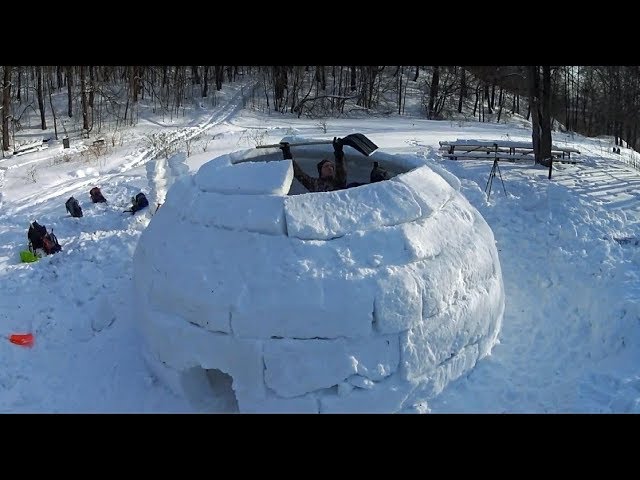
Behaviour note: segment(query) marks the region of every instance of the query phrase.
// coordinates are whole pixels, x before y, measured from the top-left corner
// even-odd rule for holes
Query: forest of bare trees
[[[27,128],[54,129],[54,135],[67,134],[70,128],[86,137],[108,128],[122,128],[136,123],[144,110],[170,118],[182,115],[197,102],[215,105],[217,92],[227,83],[241,80],[252,84],[250,108],[317,118],[327,118],[350,114],[405,115],[407,99],[419,100],[424,117],[435,120],[464,117],[484,122],[503,122],[508,115],[519,115],[531,121],[536,159],[542,163],[550,156],[551,130],[573,131],[588,136],[613,135],[617,146],[624,143],[633,148],[637,147],[640,98],[640,67],[636,66],[216,66],[2,66],[2,148],[9,151],[19,131]]]

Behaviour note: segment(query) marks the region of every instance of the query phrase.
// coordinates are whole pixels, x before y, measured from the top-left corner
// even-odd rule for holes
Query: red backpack
[[[98,187],[93,187],[89,192],[91,199],[93,203],[97,203],[106,202],[106,198],[103,195]]]

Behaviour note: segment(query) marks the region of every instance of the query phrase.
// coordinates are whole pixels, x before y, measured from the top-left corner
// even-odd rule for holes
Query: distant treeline
[[[354,113],[382,113],[404,115],[408,101],[418,102],[427,119],[445,119],[461,115],[487,122],[499,122],[505,113],[518,114],[533,121],[534,131],[538,128],[542,143],[546,143],[547,121],[553,127],[590,136],[615,135],[617,145],[625,142],[634,149],[637,144],[640,96],[640,66],[223,66],[2,66],[2,147],[8,151],[16,133],[25,127],[25,119],[37,116],[40,129],[47,129],[47,121],[53,121],[56,137],[71,124],[88,136],[92,132],[99,132],[107,122],[116,127],[135,124],[142,108],[171,117],[177,116],[198,103],[216,104],[216,94],[225,84],[241,80],[252,87],[244,94],[245,107],[317,118],[327,118]]]

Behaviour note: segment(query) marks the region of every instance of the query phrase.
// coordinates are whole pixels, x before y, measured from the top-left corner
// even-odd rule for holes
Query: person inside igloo
[[[284,161],[288,159],[292,161],[295,178],[310,192],[326,192],[346,188],[347,171],[346,166],[342,139],[334,137],[333,144],[335,163],[330,160],[325,158],[317,163],[318,179],[307,174],[293,158],[289,142],[282,142],[281,147]]]
[[[334,153],[335,163],[327,158],[323,158],[316,165],[318,172],[318,179],[307,174],[293,157],[291,151],[289,142],[281,142],[280,147],[282,151],[284,160],[291,160],[293,165],[294,177],[310,192],[326,192],[350,188],[368,184],[365,182],[354,181],[347,183],[347,168],[344,151],[345,141],[341,138],[334,137],[332,142]],[[375,161],[370,174],[370,183],[374,183],[388,179],[390,174]],[[371,153],[367,150],[361,148],[357,150],[366,155]],[[372,142],[371,146],[377,148]]]

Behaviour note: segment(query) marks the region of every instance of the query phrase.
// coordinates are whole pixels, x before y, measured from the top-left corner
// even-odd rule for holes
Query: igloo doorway
[[[233,389],[233,378],[220,370],[215,368],[207,369],[200,367],[194,367],[182,372],[181,382],[182,390],[190,401],[198,411],[204,412],[225,413],[239,413],[238,402]]]

